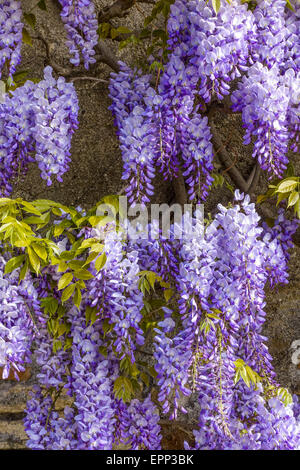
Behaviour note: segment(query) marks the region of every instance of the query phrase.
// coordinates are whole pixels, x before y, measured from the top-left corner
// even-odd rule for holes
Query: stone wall
[[[33,163],[27,175],[19,178],[15,185],[13,196],[27,199],[42,198],[52,199],[62,203],[88,208],[93,205],[104,195],[118,193],[122,188],[122,162],[111,114],[108,108],[110,103],[106,84],[93,82],[86,80],[77,80],[75,84],[80,103],[80,127],[73,137],[71,170],[66,173],[62,184],[56,182],[49,188],[39,176],[39,171]],[[300,369],[291,362],[291,344],[300,337],[299,305],[300,299],[300,244],[300,234],[294,238],[297,244],[290,259],[290,284],[267,292],[267,318],[265,333],[269,338],[269,346],[279,378],[283,386],[288,386],[292,392],[300,394]],[[19,383],[13,380],[0,381],[0,449],[25,449],[26,437],[23,427],[24,408],[30,390],[35,382],[36,369],[34,364],[26,372]],[[245,147],[242,143],[243,131],[238,117],[220,115],[215,120],[221,136],[237,165],[245,175],[249,174],[253,163],[249,146]],[[36,32],[42,31],[49,39],[55,60],[62,66],[69,66],[68,53],[63,43],[64,29],[59,17],[58,4],[53,0],[47,0],[48,14],[35,10],[37,18]],[[45,48],[40,41],[34,39],[32,48],[26,44],[23,48],[23,60],[19,70],[30,70],[30,77],[41,77],[46,61]],[[190,435],[196,416],[192,416],[189,425],[186,421],[174,423],[163,421],[164,449],[182,449],[184,440]],[[218,202],[225,204],[231,199],[231,193],[225,188],[221,188],[211,193],[205,205],[205,211],[213,213]],[[158,177],[156,181],[156,192],[153,202],[169,202],[173,197],[171,185]],[[129,23],[133,27],[138,27],[144,19],[137,8],[133,8],[128,18],[120,20],[121,24]],[[119,54],[115,45],[111,44],[119,58],[132,63],[143,52],[133,48]],[[100,64],[98,73],[101,78],[108,79],[110,71],[108,67]],[[263,192],[268,187],[265,177],[261,176],[256,194]],[[24,11],[28,11],[36,4],[36,0],[23,0]],[[292,160],[296,163],[297,174],[300,174],[299,155],[292,155]],[[110,0],[97,1],[98,9],[110,4]],[[63,409],[64,399],[57,402],[58,409]],[[268,209],[275,214],[277,210],[270,204]]]

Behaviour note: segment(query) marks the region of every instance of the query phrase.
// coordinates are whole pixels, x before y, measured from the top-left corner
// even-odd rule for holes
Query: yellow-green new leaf
[[[299,183],[298,181],[295,181],[295,179],[289,178],[285,180],[284,180],[279,184],[277,188],[276,193],[284,193],[289,192],[295,189]]]
[[[65,273],[60,279],[58,283],[58,290],[64,289],[69,284],[72,282],[73,278],[73,274],[71,273]]]
[[[47,251],[45,247],[38,243],[32,243],[31,245],[34,250],[39,257],[43,260],[45,261],[47,258]]]
[[[75,288],[75,284],[69,284],[64,290],[62,294],[61,300],[63,304],[65,302],[73,295]]]
[[[293,191],[290,195],[288,199],[288,203],[287,207],[290,208],[288,207],[294,206],[299,199],[299,192],[295,191]]]
[[[106,258],[106,253],[104,252],[96,259],[95,263],[95,267],[97,271],[100,271],[104,266],[106,262],[107,256]]]
[[[35,252],[31,247],[28,247],[28,254],[30,263],[35,272],[38,273],[40,269],[40,260],[36,253]]]
[[[11,273],[13,270],[17,269],[21,265],[25,258],[25,255],[23,254],[16,257],[12,258],[6,263],[4,273],[5,274]]]

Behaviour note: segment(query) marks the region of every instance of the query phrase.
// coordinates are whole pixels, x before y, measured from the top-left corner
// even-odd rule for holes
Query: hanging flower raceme
[[[285,14],[286,0],[258,0],[254,13],[255,22],[257,30],[256,39],[252,49],[252,57],[254,62],[260,62],[270,68],[275,64],[285,67],[285,48],[287,32],[285,22]]]
[[[81,61],[81,56],[82,56],[85,68],[88,69],[91,64],[95,63],[95,47],[98,42],[98,32],[97,34],[98,24],[97,17],[94,4],[92,0],[58,0],[62,7],[61,17],[66,29],[68,39],[66,43],[72,56],[73,56],[69,61],[76,66],[79,66]]]
[[[182,165],[186,181],[190,188],[189,193],[191,201],[197,196],[203,199],[207,196],[207,191],[212,181],[210,174],[212,170],[212,151],[211,136],[206,118],[197,113],[194,109],[194,95],[191,85],[192,77],[186,73],[184,63],[176,52],[171,57],[162,75],[157,92],[152,88],[149,75],[143,75],[139,72],[132,70],[121,62],[119,74],[113,73],[110,85],[110,96],[113,102],[110,108],[113,113],[121,146],[124,168],[122,179],[130,181],[126,193],[131,204],[138,202],[143,204],[150,201],[149,197],[153,194],[153,186],[151,182],[155,173],[156,166],[166,179],[178,176],[182,159]]]
[[[251,11],[247,10],[247,6],[242,4],[239,0],[229,3],[223,2],[217,14],[214,12],[213,8],[204,1],[193,1],[185,2],[178,0],[171,7],[171,11],[168,30],[170,35],[170,44],[177,44],[177,35],[181,33],[182,41],[186,48],[189,60],[190,70],[200,83],[198,92],[205,102],[209,102],[215,93],[219,100],[229,93],[229,82],[235,78],[240,76],[241,72],[247,69],[249,57],[249,46],[255,38],[255,28],[254,19]]]
[[[276,64],[270,69],[258,62],[249,68],[247,75],[243,77],[236,90],[231,95],[234,111],[242,112],[242,119],[246,132],[244,138],[244,144],[250,144],[252,138],[255,138],[254,146],[252,156],[257,159],[262,169],[266,170],[270,173],[270,177],[275,175],[281,177],[288,164],[287,153],[289,138],[287,115],[290,101],[290,92],[289,87],[284,78],[280,76],[278,67]]]
[[[149,202],[149,198],[153,193],[153,187],[151,183],[154,176],[154,158],[157,146],[157,130],[153,118],[153,111],[146,101],[148,95],[152,96],[153,89],[150,84],[150,75],[144,75],[139,71],[130,69],[126,64],[119,62],[120,70],[118,74],[112,72],[110,86],[110,97],[112,101],[111,109],[114,117],[121,146],[124,168],[122,179],[128,180],[129,184],[126,191],[130,203],[138,202],[143,204]]]
[[[74,419],[75,410],[71,408],[67,405],[64,409],[64,416],[60,416],[54,407],[57,399],[66,385],[68,378],[68,372],[71,365],[71,353],[70,349],[64,351],[64,345],[54,353],[53,348],[53,339],[50,335],[46,326],[40,330],[40,335],[36,341],[36,360],[39,367],[39,372],[37,375],[38,383],[34,386],[26,405],[24,422],[25,430],[28,436],[27,447],[34,450],[71,450],[77,448],[77,425]]]
[[[285,20],[286,34],[285,47],[284,60],[281,66],[283,66],[285,71],[291,68],[297,73],[300,68],[300,6],[298,0],[291,0],[291,4],[293,8],[293,10],[287,8],[285,11]]]
[[[297,152],[299,148],[300,142],[300,92],[299,94],[300,86],[300,69],[296,70],[290,68],[284,73],[283,79],[289,88],[289,104],[287,112],[287,123],[290,141],[290,147],[292,151]],[[299,33],[300,35],[300,28]],[[300,46],[299,49],[300,52]]]
[[[56,175],[58,180],[62,182],[62,174],[67,171],[70,158],[71,137],[78,125],[78,102],[76,92],[73,84],[68,83],[61,77],[56,80],[52,75],[52,67],[46,67],[44,71],[44,79],[36,84],[28,80],[24,85],[5,95],[4,100],[0,105],[0,190],[3,195],[9,195],[12,190],[12,180],[22,172],[26,171],[29,162],[37,161],[43,178],[47,180],[47,185],[51,184],[51,176]]]
[[[122,404],[119,416],[119,442],[129,445],[132,450],[161,450],[161,438],[159,420],[160,419],[158,409],[153,403],[149,395],[143,402],[137,399],[132,400],[129,405]]]
[[[0,314],[0,366],[2,369],[2,378],[6,379],[10,373],[14,375],[17,380],[19,380],[19,373],[25,370],[27,364],[31,362],[32,344],[35,337],[39,335],[39,328],[43,325],[42,316],[38,299],[37,292],[33,284],[33,280],[28,273],[23,282],[19,283],[18,271],[8,274],[4,274],[6,264],[8,260],[1,257],[0,262],[0,295],[1,299]]]
[[[103,343],[101,337],[103,333],[101,329],[101,322],[97,322],[90,326],[86,326],[86,321],[82,311],[74,307],[70,313],[71,333],[73,339],[72,350],[72,363],[70,367],[69,392],[74,394],[74,405],[77,412],[75,418],[75,422],[77,426],[77,439],[76,448],[84,450],[108,450],[112,448],[115,418],[114,420],[114,413],[112,387],[112,378],[109,372],[109,359],[104,358],[99,349]]]
[[[236,192],[236,203],[234,207],[226,209],[219,204],[219,212],[205,232],[204,240],[212,234],[210,242],[213,261],[207,263],[213,280],[192,308],[192,296],[195,300],[195,288],[191,290],[191,295],[186,297],[188,308],[182,311],[193,316],[195,322],[194,331],[200,331],[195,350],[193,372],[195,386],[199,394],[200,415],[199,420],[199,430],[195,431],[196,449],[278,449],[297,448],[299,444],[299,425],[290,405],[285,406],[278,395],[271,394],[278,388],[269,352],[265,343],[266,339],[261,333],[265,319],[264,304],[264,288],[268,280],[273,278],[278,282],[285,282],[287,265],[283,249],[288,249],[294,228],[288,229],[284,237],[277,236],[273,233],[272,241],[258,224],[259,218],[248,198]],[[240,370],[238,364],[250,368],[252,376],[247,385],[250,389],[245,392],[245,386],[240,385]],[[204,263],[203,256],[196,255],[192,266],[187,265],[192,274],[199,260]],[[276,414],[276,410],[286,418],[273,420]],[[183,255],[190,253],[185,244]],[[183,284],[188,276],[183,270]],[[253,383],[257,386],[256,390],[251,391]],[[204,283],[199,278],[199,286]]]
[[[35,159],[38,163],[41,173],[41,177],[47,180],[47,186],[52,184],[51,176],[56,175],[58,181],[62,182],[62,175],[68,170],[70,159],[71,138],[75,130],[78,126],[78,115],[79,107],[75,89],[72,83],[67,83],[63,77],[60,77],[56,80],[52,75],[52,71],[51,67],[46,67],[44,71],[44,79],[36,85],[33,95],[33,111],[35,118],[35,125],[33,129],[33,136],[35,143]]]
[[[23,28],[21,2],[14,0],[3,0],[0,5],[0,78],[1,78],[3,71],[8,72],[10,78],[15,72],[17,67],[21,60],[22,32]],[[6,63],[7,67],[7,70],[4,69]]]
[[[113,231],[106,236],[104,252],[106,259],[105,266],[98,272],[94,271],[94,278],[89,281],[89,306],[97,308],[97,315],[108,322],[111,327],[111,334],[113,343],[117,354],[122,358],[126,355],[130,356],[132,362],[134,362],[134,352],[136,348],[136,344],[140,345],[144,343],[144,336],[140,326],[140,322],[142,318],[141,311],[143,307],[143,295],[139,288],[139,279],[138,274],[140,270],[138,263],[138,255],[137,251],[126,247],[122,240],[122,234],[118,235]]]
[[[0,192],[4,195],[8,196],[12,190],[12,181],[21,171],[25,172],[29,162],[33,161],[34,143],[34,138],[32,133],[35,123],[35,116],[32,108],[34,87],[32,82],[27,81],[23,86],[16,89],[10,97],[7,93],[0,105]]]

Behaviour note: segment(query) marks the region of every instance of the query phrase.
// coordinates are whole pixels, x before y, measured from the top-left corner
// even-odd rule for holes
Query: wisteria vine
[[[157,220],[147,226],[147,237],[138,237],[130,221],[107,220],[90,211],[62,206],[52,201],[39,200],[32,203],[6,198],[0,199],[0,368],[3,379],[18,378],[34,357],[38,367],[37,382],[27,403],[24,422],[28,448],[38,450],[110,450],[121,445],[134,450],[143,449],[158,450],[162,448],[161,416],[176,419],[180,413],[188,414],[188,399],[194,393],[198,402],[198,426],[185,449],[300,450],[300,408],[298,398],[279,385],[263,331],[265,320],[265,288],[288,282],[288,262],[298,221],[288,219],[281,208],[272,228],[262,221],[248,195],[235,190],[233,202],[227,206],[219,204],[215,215],[209,221],[197,218],[197,210],[171,225],[168,234],[162,234]],[[126,194],[131,205],[149,203],[153,195],[156,170],[172,181],[183,175],[189,200],[195,202],[206,199],[213,181],[213,149],[209,107],[230,97],[230,112],[239,112],[245,129],[244,144],[253,146],[253,156],[270,177],[281,177],[288,166],[288,150],[298,150],[300,125],[299,108],[300,6],[292,0],[287,10],[285,0],[256,0],[254,8],[239,0],[221,3],[218,13],[206,0],[175,0],[171,6],[166,27],[167,45],[157,77],[119,61],[119,70],[110,74],[109,95],[124,165],[123,177],[128,183]],[[71,138],[78,126],[79,105],[74,85],[63,77],[56,77],[51,66],[45,66],[43,80],[28,80],[19,86],[14,82],[14,75],[21,60],[23,14],[20,1],[4,0],[0,6],[0,78],[6,77],[5,92],[0,104],[0,196],[10,196],[14,179],[26,171],[30,162],[37,162],[42,177],[50,186],[54,174],[60,182],[70,163]],[[90,0],[59,0],[72,65],[88,68],[94,63],[98,41],[98,20],[94,2]],[[32,216],[19,220],[20,207]],[[63,410],[57,408],[57,402],[63,396]],[[156,62],[150,57],[150,72]]]

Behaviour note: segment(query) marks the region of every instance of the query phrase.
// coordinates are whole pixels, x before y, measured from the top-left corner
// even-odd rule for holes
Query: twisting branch
[[[56,73],[62,76],[66,77],[72,74],[72,69],[70,68],[66,68],[58,64],[53,60],[52,55],[51,47],[49,43],[45,38],[42,33],[37,34],[39,35],[33,36],[34,41],[35,40],[39,40],[44,44],[46,53],[46,58],[48,63],[53,69]]]
[[[209,123],[212,135],[212,141],[213,147],[218,149],[218,156],[221,162],[226,168],[228,173],[235,184],[242,192],[247,192],[248,188],[248,184],[243,177],[240,172],[233,163],[231,158],[228,153],[223,143],[222,142],[217,130],[213,122],[212,118],[209,118]]]
[[[172,180],[172,184],[175,195],[175,201],[183,207],[188,201],[187,193],[183,176],[180,170],[179,169],[179,173],[177,177]]]
[[[206,109],[210,127],[212,134],[212,142],[213,146],[217,151],[218,156],[221,162],[225,167],[224,173],[228,173],[232,180],[239,189],[243,192],[248,193],[252,195],[254,192],[260,177],[261,171],[259,164],[256,163],[253,167],[250,175],[246,181],[235,165],[235,161],[232,160],[221,139],[213,121],[213,117],[216,111],[228,113],[233,113],[229,106],[225,102],[225,104],[214,102]]]
[[[116,72],[118,72],[120,68],[119,63],[119,62],[112,49],[107,46],[104,42],[105,41],[99,41],[98,45],[96,47],[96,53],[99,53],[96,57],[97,61],[100,62],[104,63],[114,70]]]
[[[257,163],[256,163],[253,168],[252,172],[247,182],[248,184],[248,191],[247,191],[252,197],[254,194],[254,192],[259,180],[261,173],[261,168],[259,164]]]

